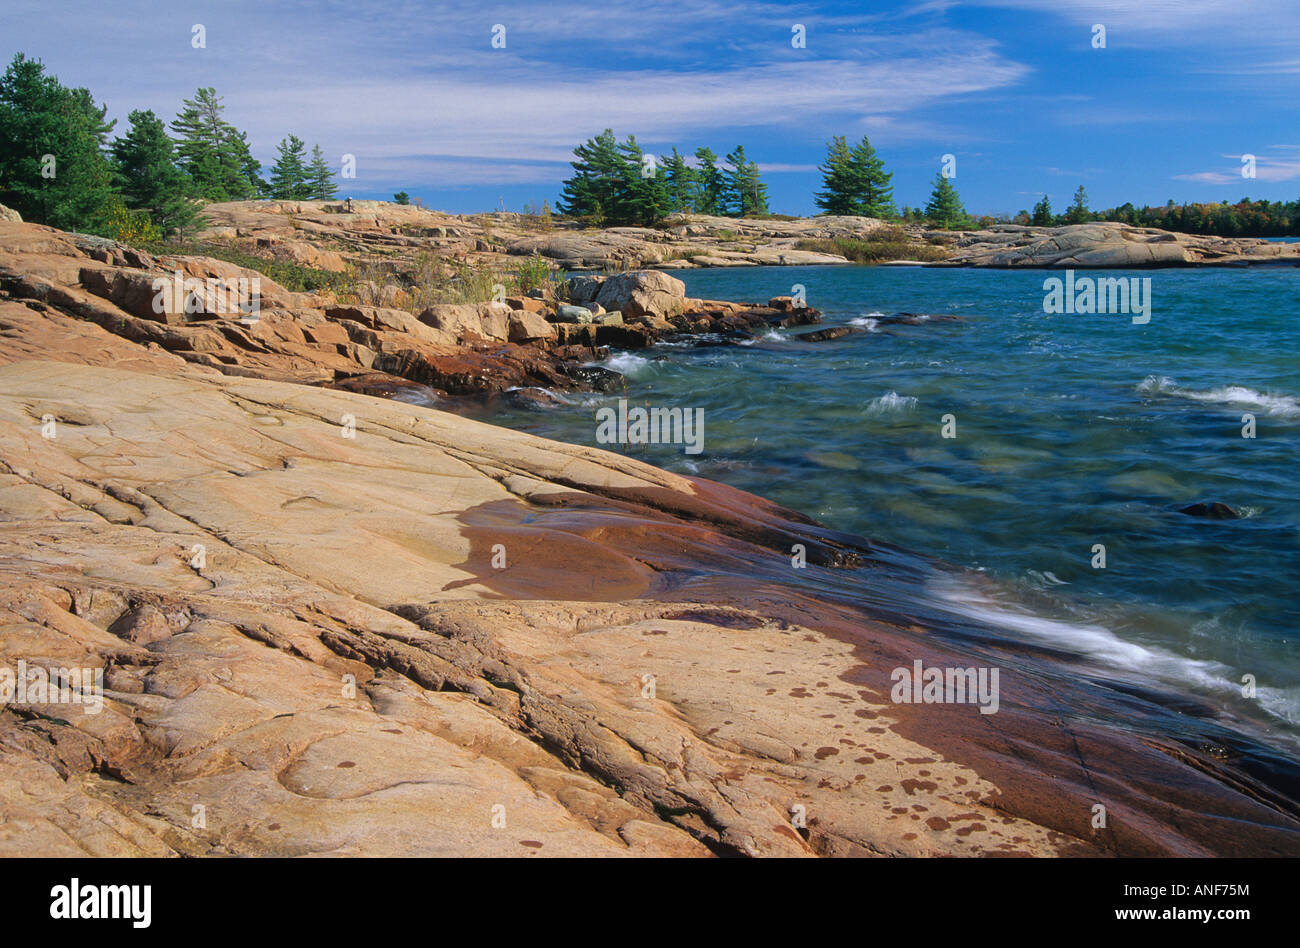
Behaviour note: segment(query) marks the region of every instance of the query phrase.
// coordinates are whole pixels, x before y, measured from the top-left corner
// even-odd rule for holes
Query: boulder
[[[573,277],[567,282],[568,298],[575,304],[581,304],[594,301],[602,286],[605,281],[605,277]]]
[[[0,203],[0,221],[6,221],[16,223],[22,223],[22,218],[18,211],[12,209]]]
[[[467,335],[504,342],[508,337],[508,320],[511,310],[506,304],[494,301],[487,303],[450,304],[437,304],[426,309],[417,317],[420,322],[449,334],[462,342]]]
[[[529,296],[522,296],[518,297],[508,297],[505,301],[508,306],[513,310],[525,310],[532,313],[545,314],[548,310],[548,308],[543,300]]]
[[[608,277],[601,286],[595,300],[607,310],[620,310],[627,317],[647,316],[668,317],[680,315],[684,311],[686,298],[684,282],[659,271],[639,270]]]
[[[592,311],[583,306],[567,305],[562,305],[556,310],[555,321],[563,323],[569,323],[588,324],[594,321]]]
[[[522,309],[518,309],[511,312],[508,317],[508,337],[511,342],[520,343],[531,342],[537,340],[551,340],[556,338],[557,334],[555,326],[548,322],[540,315],[534,312]]]

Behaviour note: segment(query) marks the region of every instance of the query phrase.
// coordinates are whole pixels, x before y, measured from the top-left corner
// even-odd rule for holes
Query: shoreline
[[[368,718],[370,705],[407,733],[429,733],[410,701],[441,708],[440,740],[457,743],[463,730],[506,729],[477,749],[486,768],[510,733],[526,739],[530,786],[591,781],[619,789],[618,838],[634,851],[686,853],[689,839],[715,854],[782,855],[1286,855],[1300,837],[1294,765],[1267,781],[1266,755],[1213,723],[1189,723],[1177,697],[1098,689],[1064,665],[1011,644],[940,637],[905,588],[924,559],[824,528],[795,513],[715,482],[679,477],[614,454],[552,442],[408,405],[260,380],[142,375],[103,368],[23,362],[0,368],[9,497],[56,488],[95,514],[69,518],[70,502],[5,504],[22,518],[7,534],[6,642],[37,648],[47,628],[99,656],[109,681],[104,719],[54,707],[28,719],[74,774],[76,740],[125,779],[78,777],[81,795],[131,812],[142,793],[164,817],[148,833],[175,851],[287,854],[352,831],[382,852],[429,852],[411,839],[408,804],[419,809],[422,834],[452,815],[418,790],[384,822],[389,844],[372,835],[376,810],[346,800],[386,801],[412,765]],[[1003,670],[1000,709],[890,703],[890,668],[991,663]],[[786,578],[791,543],[807,544],[810,567],[848,591],[862,571],[912,606],[905,612],[841,603]],[[266,813],[222,822],[215,835],[186,833],[179,801],[198,794],[214,817],[248,793]],[[53,445],[15,425],[33,397],[76,427]],[[606,845],[535,815],[525,837],[594,854]],[[172,457],[151,445],[178,442],[202,434],[205,456]],[[1135,723],[1171,716],[1184,720],[1182,742]],[[359,421],[355,443],[338,438],[332,418],[353,410]],[[806,837],[792,831],[779,814],[798,803],[810,818]],[[362,706],[329,691],[345,672],[356,676]],[[343,823],[320,836],[310,815],[321,805]],[[199,540],[208,546],[204,567],[185,570],[185,551]],[[470,476],[449,499],[444,481],[456,469]],[[1209,735],[1232,751],[1228,758],[1196,745]],[[1089,826],[1095,804],[1110,813],[1106,830]],[[462,850],[499,852],[487,833]],[[436,756],[415,767],[438,786]],[[509,552],[505,570],[489,565],[498,543]],[[25,744],[28,768],[51,753]],[[1123,724],[1107,710],[1123,700]],[[114,451],[102,453],[107,422]],[[324,547],[312,537],[328,522]]]
[[[172,855],[347,853],[617,855],[1288,855],[1300,839],[1297,768],[1168,692],[1090,679],[1050,649],[967,633],[976,625],[943,620],[919,592],[933,559],[821,526],[808,517],[716,482],[679,476],[617,454],[533,437],[402,401],[343,391],[370,351],[373,381],[403,388],[419,364],[475,378],[479,358],[535,358],[536,346],[432,337],[399,310],[330,302],[268,284],[274,305],[257,328],[133,315],[132,273],[151,273],[119,247],[93,258],[68,235],[26,225],[0,225],[0,437],[4,441],[5,661],[95,656],[109,684],[104,718],[61,707],[4,710],[0,782],[25,788],[15,816],[38,826],[41,854]],[[1003,670],[1000,710],[891,703],[891,669],[991,664]],[[632,273],[616,286],[622,314],[660,333],[685,294]],[[494,835],[484,801],[497,794],[519,831]],[[756,319],[815,317],[774,299]],[[188,828],[195,797],[209,804],[211,832]],[[792,576],[790,549],[802,544],[814,583]],[[193,272],[235,276],[239,268],[188,259]],[[33,838],[9,837],[5,852],[32,854]],[[196,567],[187,552],[198,542],[210,557]],[[1094,805],[1107,807],[1106,826],[1094,826]],[[339,702],[348,674],[356,693]]]

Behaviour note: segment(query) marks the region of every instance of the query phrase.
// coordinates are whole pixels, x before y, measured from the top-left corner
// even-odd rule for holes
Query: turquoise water
[[[703,453],[688,456],[679,445],[606,446],[673,470],[710,477],[804,512],[828,526],[896,544],[980,573],[992,583],[953,581],[931,591],[954,611],[1037,641],[1068,646],[1102,663],[1157,678],[1249,714],[1282,733],[1300,733],[1300,603],[1300,358],[1297,354],[1300,269],[1176,270],[1078,275],[1151,278],[1151,322],[1135,326],[1127,315],[1045,315],[1044,273],[862,267],[784,268],[680,271],[690,296],[761,301],[802,284],[826,325],[854,324],[866,331],[840,340],[800,344],[782,330],[750,344],[700,348],[669,345],[613,356],[609,366],[628,374],[630,405],[704,409]],[[590,395],[544,415],[511,410],[494,414],[493,421],[568,441],[597,445],[594,410],[616,398]],[[1191,517],[1176,508],[1199,501],[1225,502],[1244,516],[1217,522]],[[877,319],[899,311],[963,316],[963,321],[888,327]],[[1242,675],[1254,675],[1259,691],[1249,702],[1240,696]],[[1255,438],[1242,438],[1245,414],[1255,417]],[[944,415],[954,418],[956,438],[940,434]],[[1105,547],[1105,568],[1095,568],[1097,544]]]

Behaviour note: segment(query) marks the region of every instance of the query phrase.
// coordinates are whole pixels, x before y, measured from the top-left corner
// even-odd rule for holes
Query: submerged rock
[[[862,331],[848,326],[836,326],[811,332],[794,335],[789,338],[805,342],[819,342],[835,340]]]
[[[1200,502],[1179,508],[1178,512],[1191,516],[1204,519],[1221,520],[1239,519],[1242,515],[1236,510],[1230,506],[1221,502]]]

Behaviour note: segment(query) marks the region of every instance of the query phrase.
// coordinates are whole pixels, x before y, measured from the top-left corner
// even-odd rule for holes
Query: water
[[[1229,706],[1289,740],[1300,732],[1300,649],[1296,648],[1300,578],[1300,364],[1296,348],[1300,269],[1168,270],[1093,275],[1151,278],[1152,312],[1147,326],[1120,315],[1045,315],[1042,272],[822,267],[701,270],[678,272],[690,296],[761,301],[802,284],[826,325],[855,324],[867,332],[822,344],[797,343],[783,330],[748,345],[707,348],[669,346],[613,356],[609,366],[629,375],[629,404],[705,409],[704,452],[691,457],[675,446],[608,447],[673,470],[716,479],[811,515],[828,526],[896,544],[984,574],[990,584],[943,575],[928,590],[938,603],[1028,641],[1066,646],[1098,662]],[[594,411],[613,397],[581,395],[551,414],[503,411],[493,421],[567,441],[596,445]],[[1242,519],[1211,522],[1176,510],[1197,501],[1223,501],[1243,514]],[[901,311],[962,316],[964,321],[887,327],[879,317]],[[1241,698],[1243,675],[1255,676],[1257,699]],[[1256,438],[1241,437],[1245,414],[1255,418]],[[945,414],[956,422],[956,438],[940,436]],[[1098,544],[1105,547],[1105,568],[1094,568]]]

